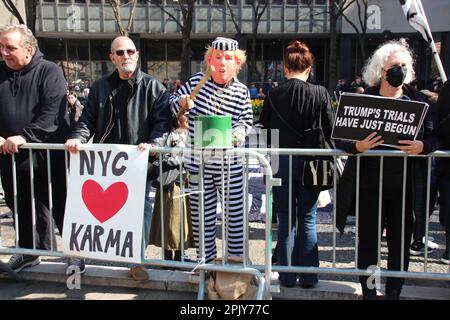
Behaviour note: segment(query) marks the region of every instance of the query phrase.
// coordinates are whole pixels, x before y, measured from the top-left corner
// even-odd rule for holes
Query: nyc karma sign
[[[69,255],[87,258],[135,263],[141,263],[144,199],[148,160],[148,151],[138,151],[137,146],[125,145],[94,144],[87,145],[85,149],[70,156],[70,169],[62,240],[63,252]]]

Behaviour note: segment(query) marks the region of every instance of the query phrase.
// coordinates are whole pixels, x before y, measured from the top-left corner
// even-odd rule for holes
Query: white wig
[[[407,70],[407,74],[405,78],[404,83],[409,83],[415,79],[415,73],[413,69],[413,62],[412,53],[405,39],[401,38],[403,39],[390,41],[380,46],[373,54],[369,59],[363,69],[363,78],[366,83],[370,86],[376,86],[380,84],[382,75],[382,71],[388,60],[391,55],[398,52],[404,52],[407,58],[407,61],[405,61]]]

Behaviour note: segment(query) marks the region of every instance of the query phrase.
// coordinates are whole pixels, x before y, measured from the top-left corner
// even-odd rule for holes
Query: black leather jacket
[[[164,86],[157,80],[151,76],[138,70],[136,74],[135,81],[133,88],[133,93],[127,105],[127,124],[128,130],[127,137],[128,143],[136,145],[143,142],[154,143],[158,141],[168,129],[168,125],[170,117],[170,111],[168,103],[168,93]],[[117,92],[113,78],[117,70],[111,74],[103,77],[93,84],[81,117],[71,134],[71,138],[76,138],[85,143],[94,135],[93,143],[102,143],[110,132],[110,128],[113,124],[113,98]]]

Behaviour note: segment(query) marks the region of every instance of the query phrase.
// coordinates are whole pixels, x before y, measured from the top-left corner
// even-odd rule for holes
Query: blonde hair
[[[235,58],[236,59],[240,61],[240,66],[238,67],[237,74],[245,63],[247,58],[245,51],[240,49],[236,49],[238,50],[234,50]],[[206,50],[204,57],[204,62],[205,66],[208,66],[208,58],[212,56],[212,53],[214,48],[210,46],[208,46],[207,45]]]
[[[373,54],[369,59],[363,69],[363,80],[370,86],[376,86],[380,84],[382,75],[382,71],[388,60],[391,55],[398,52],[401,52],[405,54],[407,58],[406,65],[407,73],[405,78],[404,83],[409,83],[415,79],[415,73],[413,67],[413,56],[411,51],[405,39],[401,38],[403,39],[397,40],[393,40],[386,43],[380,46]]]
[[[9,24],[0,29],[0,34],[14,32],[19,32],[21,35],[21,46],[24,47],[30,44],[33,48],[33,54],[36,50],[38,45],[37,40],[30,29],[25,25],[23,24]]]

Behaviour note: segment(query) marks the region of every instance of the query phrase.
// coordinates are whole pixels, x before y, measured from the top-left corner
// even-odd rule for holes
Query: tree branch
[[[131,30],[131,25],[134,17],[136,4],[137,4],[137,0],[132,0],[132,7],[129,17],[127,28],[128,34]]]
[[[227,7],[229,10],[232,21],[235,26],[236,29],[239,34],[241,34],[242,33],[240,28],[236,20],[235,13],[234,15],[234,10],[233,10],[229,1],[230,0],[226,0],[226,3]]]
[[[10,0],[2,0],[2,1],[9,12],[14,15],[14,17],[18,20],[20,24],[26,24],[23,19],[17,8],[14,3]]]
[[[113,10],[116,22],[118,26],[120,34],[123,36],[126,36],[127,34],[127,33],[123,27],[121,22],[120,9],[120,0],[109,0],[109,2]]]
[[[173,20],[182,30],[184,27],[181,23],[172,13],[168,11],[162,6],[158,3],[154,3],[150,0],[147,0],[147,2],[151,2],[149,3],[153,4],[159,8]],[[179,5],[181,6],[180,2]]]

